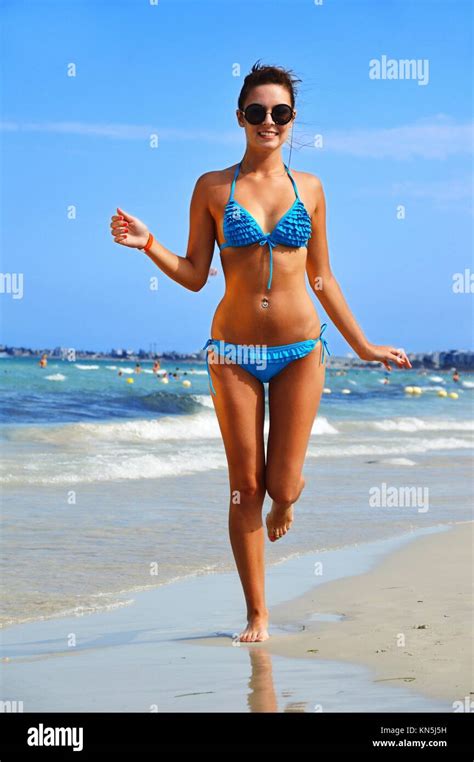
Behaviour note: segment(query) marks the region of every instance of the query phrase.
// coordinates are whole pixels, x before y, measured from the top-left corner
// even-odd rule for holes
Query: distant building
[[[149,352],[140,348],[137,353],[133,349],[114,348],[107,352],[98,352],[58,346],[53,349],[44,348],[34,349],[23,347],[12,347],[5,345],[0,345],[0,356],[7,357],[38,357],[45,353],[49,357],[55,358],[59,357],[63,360],[75,361],[80,358],[87,359],[126,359],[130,361],[160,358],[177,363],[190,362],[198,360],[205,361],[207,352],[201,349],[191,353],[186,353],[174,351],[157,352],[155,348]],[[462,371],[474,371],[474,351],[465,349],[452,349],[442,351],[407,353],[413,367],[437,370],[448,370],[455,367]],[[345,369],[352,368],[383,368],[382,363],[367,362],[349,353],[345,356],[332,356],[328,358],[328,367]]]

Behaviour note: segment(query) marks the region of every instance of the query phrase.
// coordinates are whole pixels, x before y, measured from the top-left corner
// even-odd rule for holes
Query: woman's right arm
[[[145,253],[166,275],[184,287],[197,293],[207,282],[215,244],[215,229],[214,220],[209,210],[209,193],[211,172],[199,176],[193,191],[190,207],[190,227],[186,257],[176,255],[154,239],[151,246]],[[145,224],[118,207],[118,215],[112,216],[111,232],[116,242],[131,248],[143,248],[148,240],[149,232]]]

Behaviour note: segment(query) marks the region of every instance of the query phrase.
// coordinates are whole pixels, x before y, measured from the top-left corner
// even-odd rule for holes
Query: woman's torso
[[[247,246],[227,246],[220,252],[225,281],[225,293],[216,310],[211,327],[211,338],[237,343],[285,344],[318,337],[320,329],[320,322],[315,307],[306,287],[306,270],[307,248],[279,244],[273,248],[273,269],[271,289],[267,288],[270,264],[269,245],[260,246],[258,242]],[[271,232],[295,201],[295,191],[286,170],[281,176],[259,180],[254,180],[239,173],[234,190],[234,199],[255,218],[263,231]],[[217,172],[209,207],[215,223],[218,246],[224,242],[223,218],[236,166]],[[311,218],[314,211],[315,202],[302,174],[291,171],[297,186],[300,198]],[[264,299],[269,303],[267,307],[261,306]]]

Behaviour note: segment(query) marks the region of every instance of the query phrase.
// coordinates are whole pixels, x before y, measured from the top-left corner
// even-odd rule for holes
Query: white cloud
[[[242,139],[236,131],[218,132],[191,129],[159,128],[155,125],[105,124],[100,124],[77,122],[21,122],[7,121],[0,123],[0,130],[7,132],[35,132],[56,133],[87,136],[126,140],[147,140],[152,133],[158,135],[159,139],[213,142],[235,142]]]
[[[456,178],[440,181],[419,182],[408,181],[393,183],[391,187],[392,196],[430,199],[441,202],[462,201],[460,200],[471,198],[473,193],[472,180],[468,178]]]
[[[325,153],[341,153],[357,157],[399,159],[423,158],[428,159],[445,159],[454,155],[473,153],[473,123],[460,123],[444,115],[439,115],[430,119],[421,119],[412,124],[382,128],[370,128],[354,130],[328,130],[323,136]]]
[[[371,128],[321,131],[324,147],[316,151],[349,155],[353,157],[396,160],[417,158],[432,159],[445,159],[451,156],[472,153],[473,145],[473,124],[469,122],[459,122],[443,114],[421,119],[411,124],[383,128],[375,127]],[[217,131],[173,128],[160,128],[156,125],[137,125],[112,123],[100,124],[77,122],[21,122],[7,121],[0,124],[1,131],[60,133],[123,140],[147,140],[151,134],[157,134],[160,140],[204,142],[241,145],[242,137],[238,128]],[[303,146],[309,147],[314,144],[306,126],[304,133],[295,131],[294,147]]]

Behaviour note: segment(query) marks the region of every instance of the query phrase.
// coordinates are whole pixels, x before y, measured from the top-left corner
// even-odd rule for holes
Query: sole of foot
[[[275,508],[274,506],[266,516],[267,535],[270,541],[274,542],[284,536],[289,530],[293,522],[293,505],[288,508]]]

